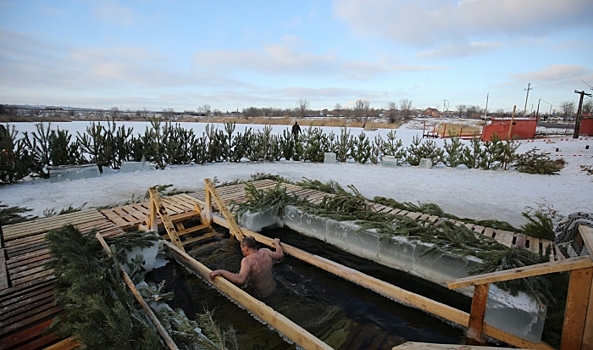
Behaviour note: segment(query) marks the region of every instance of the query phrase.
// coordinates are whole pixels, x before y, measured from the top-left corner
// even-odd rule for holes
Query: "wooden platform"
[[[149,201],[140,203],[136,203],[108,209],[102,209],[101,213],[111,221],[117,225],[122,229],[127,231],[137,229],[139,225],[143,224],[150,213],[149,205]],[[167,209],[167,213],[173,221],[188,218],[194,215],[194,206],[199,203],[195,198],[185,194],[180,194],[168,197],[162,197],[162,201]],[[162,224],[159,218],[158,223]]]
[[[105,237],[123,233],[125,232],[106,218],[96,210],[88,210],[58,216],[34,220],[2,227],[2,246],[0,250],[0,349],[14,349],[23,347],[29,349],[38,349],[53,345],[57,349],[72,349],[75,343],[67,340],[63,341],[53,334],[43,335],[43,331],[50,325],[53,318],[60,312],[60,308],[54,305],[53,276],[52,270],[47,269],[45,265],[50,258],[48,245],[44,238],[47,232],[61,227],[67,224],[72,224],[80,230],[85,231],[96,229]]]

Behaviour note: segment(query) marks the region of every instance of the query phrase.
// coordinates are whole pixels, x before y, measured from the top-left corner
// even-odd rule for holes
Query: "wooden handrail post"
[[[229,224],[229,229],[231,233],[236,239],[240,241],[243,239],[244,235],[241,229],[237,224],[235,220],[233,215],[229,212],[222,198],[218,193],[214,184],[209,178],[204,179],[206,186],[206,191],[211,193],[211,194],[218,206],[220,211],[223,215]]]
[[[150,213],[148,225],[151,231],[158,233],[158,232],[157,215],[158,217],[156,205],[152,197],[152,195],[149,199],[150,209]]]
[[[469,345],[481,345],[485,343],[483,338],[484,320],[489,288],[490,284],[483,284],[481,285],[476,285],[474,289],[468,326],[466,337],[466,343]]]
[[[206,186],[205,191],[205,207],[200,216],[203,223],[210,225],[212,224],[212,196],[208,186]]]
[[[585,324],[588,318],[587,311],[592,300],[590,300],[593,277],[593,268],[578,269],[571,271],[566,304],[563,328],[560,348],[561,350],[578,349],[582,348],[584,338],[589,339],[591,335],[591,330],[585,330]]]
[[[156,188],[157,187],[150,187],[148,191],[150,196],[151,206],[151,213],[154,205],[156,211],[161,218],[163,224],[168,234],[168,236],[172,243],[174,244],[182,250],[184,250],[183,245],[171,220]],[[152,224],[150,225],[155,225],[156,215],[153,217],[151,217]]]

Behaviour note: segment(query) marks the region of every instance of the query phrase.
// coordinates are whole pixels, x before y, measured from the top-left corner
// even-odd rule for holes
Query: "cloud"
[[[136,11],[129,7],[123,5],[117,1],[100,1],[93,7],[92,11],[99,20],[113,24],[128,26],[134,25],[138,20],[140,16]]]
[[[517,81],[526,82],[524,81],[531,82],[550,83],[562,81],[575,78],[579,81],[581,76],[585,76],[593,71],[589,68],[578,65],[567,65],[551,65],[541,70],[524,73],[511,74],[511,77]]]
[[[467,44],[453,44],[445,45],[433,50],[417,52],[416,56],[420,58],[441,58],[462,57],[476,55],[490,52],[502,47],[504,45],[499,42],[474,42]]]
[[[141,48],[131,46],[121,47],[71,47],[54,43],[44,38],[0,29],[0,83],[5,86],[27,89],[57,89],[96,90],[116,87],[155,88],[171,86],[187,86],[196,82],[189,72],[181,72],[166,65],[169,60],[167,56],[148,52]]]
[[[357,61],[344,59],[330,51],[323,53],[312,53],[295,49],[294,46],[305,46],[295,37],[288,37],[282,40],[288,44],[272,44],[265,46],[260,50],[242,50],[238,51],[226,50],[210,50],[197,53],[193,62],[196,69],[228,73],[252,72],[267,75],[293,75],[307,77],[330,77],[360,80],[371,79],[379,75],[397,72],[422,71],[443,69],[439,66],[400,63],[396,58],[382,57],[374,61]]]
[[[359,33],[369,35],[380,35],[395,41],[417,46],[424,46],[442,42],[452,42],[484,36],[497,37],[501,35],[512,38],[526,36],[544,36],[559,30],[581,26],[591,27],[590,15],[593,11],[593,2],[589,0],[520,0],[463,0],[459,1],[441,0],[335,0],[333,7],[334,15],[350,24]]]

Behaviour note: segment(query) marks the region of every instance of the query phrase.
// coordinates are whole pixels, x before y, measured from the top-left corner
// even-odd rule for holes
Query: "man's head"
[[[242,253],[246,256],[249,251],[253,251],[257,250],[257,246],[256,241],[253,236],[245,236],[241,241],[241,245],[240,243]]]

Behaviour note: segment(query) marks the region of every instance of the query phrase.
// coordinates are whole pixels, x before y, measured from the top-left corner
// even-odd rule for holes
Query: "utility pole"
[[[538,101],[538,103],[536,113],[536,121],[539,121],[539,111],[540,103],[542,99],[540,98]]]
[[[580,127],[580,121],[582,112],[582,108],[583,100],[584,96],[593,96],[590,94],[586,93],[583,91],[579,91],[575,90],[574,92],[578,94],[580,94],[580,96],[577,114],[575,123],[575,127],[573,135],[573,139],[575,139],[579,137]]]
[[[523,117],[525,117],[526,113],[526,108],[528,100],[529,92],[529,91],[533,89],[534,88],[530,88],[530,83],[528,83],[528,85],[526,89],[523,89],[527,91],[527,93],[525,103]]]
[[[484,112],[485,117],[487,120],[488,114],[488,105],[489,97],[489,93],[487,93],[486,100],[486,106]]]
[[[447,99],[443,99],[443,117],[445,117],[445,113],[448,109],[448,105],[447,104],[448,100]]]

